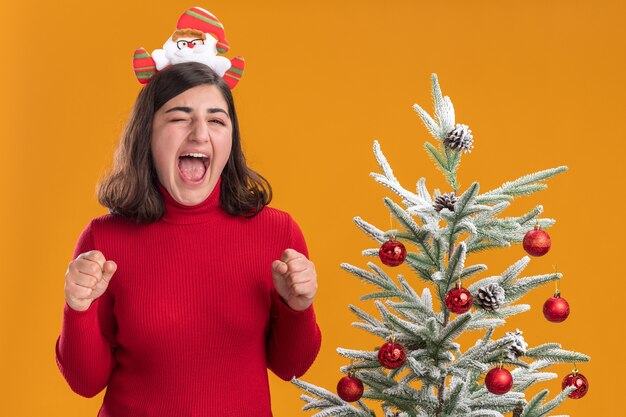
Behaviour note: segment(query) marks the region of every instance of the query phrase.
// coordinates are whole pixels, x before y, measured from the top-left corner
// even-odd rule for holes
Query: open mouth
[[[210,162],[208,157],[203,154],[191,154],[181,155],[178,159],[178,169],[181,177],[185,183],[192,184],[200,184],[204,179],[208,170],[209,164]]]

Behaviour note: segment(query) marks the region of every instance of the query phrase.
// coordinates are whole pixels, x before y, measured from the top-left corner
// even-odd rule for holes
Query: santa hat
[[[219,53],[226,53],[229,49],[229,44],[225,37],[224,27],[216,17],[205,9],[198,7],[192,7],[184,12],[179,19],[177,25],[177,29],[195,29],[215,36],[217,40],[216,48]]]

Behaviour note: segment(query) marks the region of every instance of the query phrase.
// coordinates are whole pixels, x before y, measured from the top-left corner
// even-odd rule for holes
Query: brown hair
[[[206,35],[202,31],[194,29],[177,29],[172,36],[172,40],[175,41],[182,37],[195,37],[199,39],[206,40]]]
[[[158,179],[151,152],[152,125],[155,112],[172,98],[191,88],[204,84],[215,85],[220,91],[227,104],[229,114],[232,124],[232,146],[229,158],[222,172],[220,204],[230,214],[252,217],[259,213],[272,199],[272,190],[270,184],[264,177],[247,167],[241,146],[240,133],[232,94],[226,82],[206,65],[192,62],[171,65],[155,75],[147,85],[140,91],[115,153],[113,167],[98,184],[97,189],[98,202],[110,210],[111,214],[122,216],[133,220],[138,223],[145,223],[157,221],[163,216],[165,210],[162,196],[157,186]]]

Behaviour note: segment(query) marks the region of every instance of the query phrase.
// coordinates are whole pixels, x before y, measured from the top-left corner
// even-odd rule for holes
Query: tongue
[[[201,179],[204,175],[206,170],[204,163],[201,159],[192,157],[184,157],[180,159],[179,165],[182,175],[187,179],[193,181],[197,181]]]

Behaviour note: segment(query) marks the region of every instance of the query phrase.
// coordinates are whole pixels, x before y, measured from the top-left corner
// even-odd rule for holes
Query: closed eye
[[[210,121],[210,122],[214,122],[219,124],[225,126],[225,123],[222,121],[218,119],[213,119],[211,120]]]

